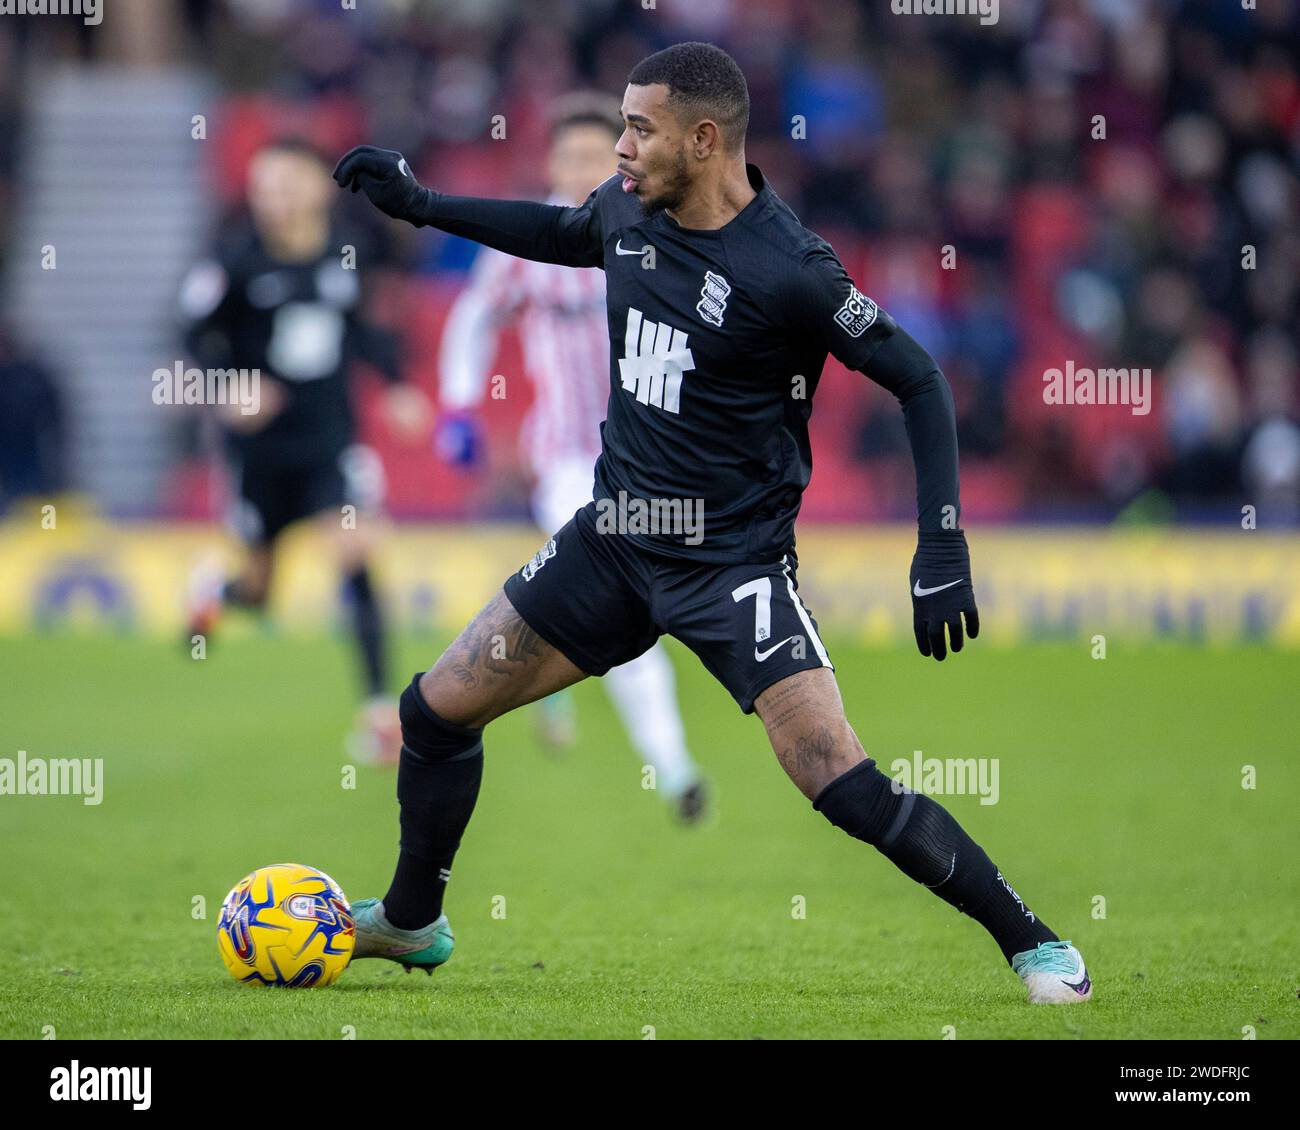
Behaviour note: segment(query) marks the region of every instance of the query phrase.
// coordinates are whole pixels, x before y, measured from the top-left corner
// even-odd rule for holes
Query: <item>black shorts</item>
[[[294,522],[328,511],[340,512],[343,506],[352,505],[363,511],[380,505],[383,494],[383,472],[377,456],[367,448],[354,446],[313,464],[287,466],[258,459],[236,460],[235,467],[237,498],[232,524],[239,536],[249,545],[264,546],[274,541],[283,530]]]
[[[793,555],[771,564],[704,564],[648,553],[623,535],[597,533],[594,502],[590,503],[548,541],[533,559],[505,581],[505,592],[513,607],[534,631],[588,674],[598,676],[645,653],[661,635],[671,635],[692,650],[747,714],[761,691],[791,674],[821,666],[833,669],[812,617],[797,594]]]

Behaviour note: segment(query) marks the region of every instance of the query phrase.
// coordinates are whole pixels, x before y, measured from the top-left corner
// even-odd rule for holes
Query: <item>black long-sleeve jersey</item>
[[[606,270],[612,385],[595,482],[596,500],[703,500],[703,532],[628,533],[644,548],[666,555],[716,563],[777,561],[793,546],[795,521],[813,467],[808,432],[812,400],[828,353],[886,387],[901,400],[917,466],[920,529],[954,528],[959,505],[954,414],[949,387],[931,358],[876,303],[857,289],[827,242],[804,227],[752,164],[746,168],[756,196],[720,230],[685,230],[663,211],[648,217],[634,196],[622,193],[618,175],[602,183],[579,208],[455,197],[426,190],[407,219],[458,234],[524,258]]]
[[[211,257],[193,268],[182,285],[180,299],[186,349],[205,368],[259,369],[263,378],[278,381],[286,394],[286,405],[262,430],[250,434],[228,431],[228,443],[243,459],[281,466],[309,466],[330,462],[354,440],[356,427],[348,380],[351,363],[366,360],[391,382],[401,378],[396,336],[367,322],[361,315],[365,245],[347,233],[333,229],[320,256],[304,262],[283,262],[273,257],[252,228],[241,221],[221,236]],[[345,246],[356,250],[345,266]]]

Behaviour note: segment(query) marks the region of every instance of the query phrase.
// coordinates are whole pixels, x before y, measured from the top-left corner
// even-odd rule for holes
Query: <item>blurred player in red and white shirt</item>
[[[535,521],[547,533],[555,532],[592,498],[594,470],[609,394],[609,344],[603,271],[521,260],[484,247],[474,262],[469,284],[452,308],[443,335],[440,359],[440,394],[444,411],[466,421],[484,398],[501,326],[517,319],[527,378],[533,383],[534,400],[520,433],[523,452],[534,477],[532,508]],[[603,680],[637,751],[655,770],[656,787],[688,822],[700,819],[705,809],[704,783],[686,748],[672,668],[661,643],[635,660],[609,671]],[[614,145],[623,129],[617,100],[580,92],[560,100],[553,111],[548,169],[552,204],[581,205],[593,188],[615,172]],[[573,740],[571,707],[566,697],[553,696],[542,704],[544,733],[553,745]]]

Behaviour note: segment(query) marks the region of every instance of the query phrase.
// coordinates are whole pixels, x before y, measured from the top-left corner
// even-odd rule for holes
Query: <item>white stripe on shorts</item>
[[[797,593],[794,587],[787,556],[783,556],[782,561],[783,569],[787,582],[787,587],[793,604],[812,642],[823,667],[834,669],[830,660],[823,644],[818,635],[809,615]]]

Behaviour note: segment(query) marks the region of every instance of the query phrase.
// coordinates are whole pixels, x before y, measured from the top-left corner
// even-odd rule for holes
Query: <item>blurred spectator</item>
[[[48,499],[64,488],[64,413],[58,388],[49,370],[38,360],[21,349],[6,328],[0,323],[0,514],[21,498]]]
[[[1248,429],[1243,458],[1243,472],[1249,501],[1255,502],[1262,520],[1270,524],[1300,524],[1300,426],[1297,411],[1300,406],[1296,385],[1300,379],[1300,361],[1293,341],[1275,327],[1260,332],[1252,339],[1247,356],[1248,392]]]

